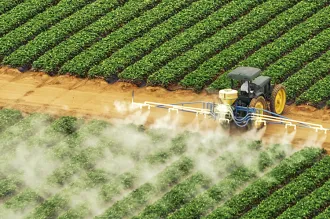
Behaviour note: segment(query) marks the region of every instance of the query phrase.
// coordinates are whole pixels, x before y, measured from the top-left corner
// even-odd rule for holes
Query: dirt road
[[[4,67],[0,69],[0,107],[15,108],[27,113],[36,112],[44,112],[59,115],[68,115],[98,118],[109,120],[116,118],[127,118],[127,113],[118,112],[119,108],[126,109],[123,105],[125,100],[128,104],[131,100],[131,93],[134,88],[135,92],[135,101],[142,102],[146,100],[156,102],[169,103],[195,101],[206,101],[217,102],[217,95],[208,95],[205,93],[198,94],[185,90],[181,90],[169,92],[162,88],[153,88],[149,87],[141,88],[137,88],[133,85],[126,83],[118,83],[111,85],[102,80],[94,80],[80,79],[70,76],[66,76],[51,77],[43,73],[35,72],[31,72],[21,73],[17,70]],[[285,112],[285,116],[295,119],[320,124],[327,128],[330,128],[330,110],[317,110],[311,107],[305,106],[301,107],[291,106],[286,108]],[[312,144],[317,142],[330,151],[330,132],[327,136],[322,133],[317,134],[312,130],[298,128],[292,143],[297,146],[305,144]],[[282,141],[285,131],[284,126],[275,125],[267,127],[264,138],[266,140]],[[147,119],[147,124],[151,124],[158,118],[166,115],[168,111],[156,109],[151,111]],[[180,114],[180,123],[184,124],[188,124],[195,119],[195,115],[191,114]],[[135,119],[140,118],[138,114]],[[204,118],[198,118],[200,121]]]

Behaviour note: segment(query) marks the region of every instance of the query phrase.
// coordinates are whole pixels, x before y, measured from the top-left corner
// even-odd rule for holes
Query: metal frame
[[[260,123],[264,123],[264,125],[271,124],[280,124],[285,125],[285,128],[292,127],[296,130],[297,127],[308,128],[314,129],[316,132],[323,131],[327,134],[327,131],[330,131],[330,129],[324,128],[322,125],[305,122],[294,120],[266,110],[261,110],[265,113],[270,114],[268,115],[256,113],[261,109],[238,106],[231,107],[231,106],[223,104],[217,104],[228,107],[228,112],[231,116],[233,122],[239,127],[243,127],[247,126],[249,122],[255,122],[256,124]],[[218,118],[216,112],[214,111],[216,104],[211,102],[195,101],[197,102],[183,102],[172,104],[167,104],[147,101],[140,103],[134,102],[134,90],[132,93],[132,105],[138,106],[141,110],[144,107],[148,107],[149,110],[151,107],[158,108],[168,109],[168,112],[175,111],[178,113],[180,111],[194,113],[198,116],[198,115],[202,115],[206,118],[207,115],[211,116],[214,120],[231,122],[229,119],[222,118]],[[201,107],[190,107],[184,105],[190,105],[192,104],[201,104]],[[238,117],[238,112],[244,112],[247,114],[243,117]]]

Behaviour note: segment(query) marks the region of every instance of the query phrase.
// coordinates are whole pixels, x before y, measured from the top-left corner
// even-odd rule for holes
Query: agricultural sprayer
[[[193,102],[183,102],[172,104],[168,104],[145,101],[144,103],[140,103],[134,102],[134,90],[132,93],[132,104],[141,108],[146,106],[149,110],[152,107],[163,108],[168,110],[169,112],[173,111],[180,112],[178,111],[194,113],[198,116],[199,115],[208,116],[219,122],[224,126],[229,127],[232,125],[242,128],[249,128],[254,127],[259,129],[268,124],[280,124],[285,125],[285,128],[292,127],[296,130],[297,126],[301,127],[314,129],[317,132],[322,130],[326,134],[330,129],[325,128],[321,125],[295,120],[282,116],[286,103],[286,91],[284,86],[280,84],[274,85],[271,84],[271,78],[267,76],[260,76],[261,70],[257,68],[247,67],[238,67],[227,75],[231,81],[231,89],[224,89],[219,91],[219,103],[205,102],[201,101]],[[235,90],[234,88],[236,84],[241,84],[240,90]],[[201,107],[191,107],[197,105]]]

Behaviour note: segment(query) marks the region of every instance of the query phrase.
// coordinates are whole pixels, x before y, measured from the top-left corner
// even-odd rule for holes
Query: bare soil
[[[41,72],[28,72],[22,73],[15,69],[3,67],[0,70],[0,107],[15,108],[27,113],[36,112],[43,112],[61,116],[68,115],[109,120],[116,119],[125,119],[128,114],[124,112],[120,114],[114,105],[115,101],[126,101],[128,104],[131,100],[131,92],[135,90],[135,101],[139,102],[150,101],[164,103],[189,102],[192,101],[204,101],[217,102],[217,95],[210,95],[205,92],[197,94],[189,90],[185,90],[167,91],[166,89],[158,87],[148,87],[138,88],[134,85],[120,82],[110,85],[102,79],[91,80],[89,79],[81,79],[67,75],[51,77]],[[319,110],[309,106],[298,106],[292,105],[286,107],[284,116],[294,119],[323,125],[326,128],[330,128],[330,109],[325,109]],[[302,145],[312,144],[316,141],[320,142],[324,148],[330,151],[330,132],[326,137],[324,133],[316,133],[311,129],[298,128],[292,143],[292,144],[298,147]],[[276,125],[268,125],[264,137],[265,141],[274,141],[283,142],[283,137],[286,132],[284,126]],[[152,124],[156,119],[166,115],[168,111],[160,109],[153,109],[148,117],[147,124]],[[184,124],[188,124],[195,119],[195,115],[186,113],[180,115],[180,123]],[[204,118],[198,118],[200,121]]]

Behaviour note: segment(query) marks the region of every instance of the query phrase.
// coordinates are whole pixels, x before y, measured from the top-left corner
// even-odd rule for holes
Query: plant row
[[[330,75],[327,75],[326,77],[322,79],[317,82],[311,87],[297,98],[297,104],[300,104],[305,102],[309,102],[316,105],[322,101],[329,101],[330,97]]]
[[[14,211],[23,211],[29,207],[34,207],[38,204],[42,202],[43,198],[38,195],[34,190],[30,189],[27,189],[23,191],[14,196],[8,200],[4,203],[5,208],[10,209]]]
[[[262,69],[264,69],[272,63],[279,59],[287,53],[308,40],[329,26],[330,21],[330,17],[328,16],[330,12],[330,7],[325,7],[316,13],[305,21],[297,25],[281,36],[273,42],[268,44],[264,46],[242,61],[235,66],[235,68],[241,66],[250,66]],[[230,71],[234,70],[234,68],[219,76],[209,87],[212,89],[224,89],[230,87],[230,81],[227,76]]]
[[[193,3],[189,6],[171,17],[167,20],[159,25],[153,28],[140,38],[137,39],[131,43],[127,44],[118,51],[113,54],[109,58],[104,60],[98,65],[90,69],[88,73],[91,77],[95,75],[107,77],[111,75],[116,75],[128,66],[133,64],[145,55],[153,50],[179,33],[183,30],[195,24],[195,23],[211,14],[224,4],[225,2],[221,1],[205,0],[200,0]]]
[[[60,0],[46,0],[42,1],[36,0],[27,0],[20,4],[16,7],[1,16],[0,17],[0,37],[24,23],[29,19],[33,17],[47,8],[57,4]]]
[[[0,110],[0,133],[2,132],[11,126],[12,126],[18,122],[23,119],[23,117],[20,111],[16,110],[8,109],[4,109]]]
[[[325,52],[322,56],[310,63],[309,63],[303,68],[296,73],[291,76],[283,83],[286,88],[286,92],[288,97],[288,99],[294,99],[300,95],[318,81],[325,77],[329,74],[330,70],[330,62],[329,64],[330,56],[330,51]]]
[[[181,183],[175,186],[167,193],[163,196],[159,200],[152,204],[147,206],[138,216],[134,217],[134,219],[143,218],[165,218],[169,214],[173,212],[182,205],[188,202],[194,198],[199,192],[203,188],[210,186],[210,181],[204,174],[200,173],[196,173]]]
[[[168,166],[165,170],[158,174],[152,179],[153,183],[146,183],[141,186],[137,189],[133,191],[128,195],[124,198],[114,204],[101,215],[96,218],[121,218],[125,217],[132,216],[137,209],[140,209],[148,203],[153,198],[157,197],[157,195],[167,190],[180,181],[185,177],[189,175],[193,169],[194,164],[191,158],[186,157],[182,157],[172,165]]]
[[[221,180],[203,193],[199,195],[192,200],[188,203],[184,205],[168,217],[173,219],[176,218],[199,218],[206,215],[210,211],[220,204],[222,202],[233,196],[237,189],[242,188],[249,180],[255,179],[256,175],[255,172],[249,169],[242,167],[239,165],[233,169],[233,170],[228,176]],[[256,163],[258,167],[257,169],[262,172],[267,168],[269,168],[274,165],[285,157],[285,153],[275,145],[271,147],[265,151],[260,151],[260,148],[256,148],[252,145],[247,147],[251,150],[259,150],[259,156]],[[254,169],[254,165],[250,165],[250,168]],[[224,157],[228,157],[225,154]]]
[[[166,20],[175,14],[179,11],[191,4],[195,0],[173,1],[168,0],[164,0],[156,6],[146,12],[141,16],[133,20],[122,27],[115,32],[112,33],[86,50],[85,50],[77,56],[71,60],[64,64],[60,70],[61,73],[65,73],[67,72],[77,74],[81,76],[86,76],[88,70],[93,66],[100,63],[103,60],[110,56],[114,52],[128,43],[141,36],[150,30],[150,29]]]
[[[170,215],[169,218],[189,218],[200,217],[204,215],[211,209],[219,203],[234,194],[235,191],[245,183],[255,177],[255,174],[245,168],[239,168],[234,171],[224,179],[219,182],[213,186],[205,192],[199,195],[189,202]]]
[[[285,159],[278,165],[269,172],[259,179],[245,188],[242,192],[237,195],[233,196],[233,197],[211,213],[205,218],[229,218],[238,217],[248,211],[259,203],[264,199],[268,197],[275,191],[283,186],[298,176],[302,172],[306,169],[312,166],[315,162],[319,160],[324,156],[319,149],[311,148],[307,148],[294,154],[290,157]]]
[[[45,11],[37,15],[24,24],[23,24],[10,32],[1,38],[0,39],[0,58],[8,55],[18,48],[22,45],[27,43],[40,33],[46,30],[50,27],[57,23],[61,20],[70,15],[84,6],[92,2],[92,0],[78,0],[73,2],[70,0],[62,0],[55,6],[49,8]]]
[[[3,63],[15,67],[27,66],[32,64],[32,62],[49,50],[57,45],[71,35],[97,20],[108,11],[113,9],[118,6],[118,0],[97,0],[92,3],[87,5],[80,10],[51,27],[50,29],[41,33],[32,40],[15,51],[8,56],[4,58]]]
[[[156,48],[143,58],[132,65],[127,67],[123,72],[119,74],[119,78],[123,80],[129,80],[137,84],[147,79],[150,74],[156,71],[168,62],[184,52],[192,48],[193,45],[201,42],[204,38],[209,37],[217,32],[221,28],[229,24],[250,10],[258,4],[261,0],[249,0],[245,1],[237,0],[233,0],[203,20],[202,20],[195,25],[176,36],[172,39],[162,44],[160,47]]]
[[[314,12],[323,7],[327,1],[310,2],[302,1],[297,4],[293,7],[280,14],[259,29],[246,36],[238,42],[223,50],[221,52],[205,62],[194,71],[185,76],[183,80],[179,83],[185,87],[192,87],[196,90],[201,90],[206,85],[210,83],[218,76],[219,72],[224,72],[230,69],[241,60],[250,54],[259,49],[265,44],[275,40],[281,34],[286,32],[294,26],[314,14]]]
[[[325,182],[330,178],[330,156],[325,156],[322,160],[313,165],[310,169],[308,169],[288,184],[280,189],[276,191],[269,197],[261,202],[258,206],[240,218],[254,218],[258,217],[263,218],[277,217],[288,208],[294,205],[303,197],[308,195],[317,188]]]
[[[330,218],[330,206],[321,213],[315,217],[313,218],[318,219],[326,219]]]
[[[125,191],[134,187],[136,181],[138,181],[142,171],[145,167],[145,163],[152,165],[152,167],[159,167],[165,164],[174,156],[181,156],[186,150],[187,146],[185,140],[185,136],[180,135],[171,140],[171,145],[167,148],[153,151],[145,156],[145,158],[142,162],[136,164],[134,168],[127,171],[119,175],[120,176],[113,177],[111,181],[101,186],[100,194],[101,198],[106,202],[110,202],[116,197],[121,194]]]
[[[3,132],[0,135],[1,142],[0,143],[0,150],[2,155],[4,155],[11,151],[15,150],[16,147],[11,147],[14,146],[20,142],[27,139],[27,138],[32,136],[38,132],[41,131],[43,123],[44,124],[49,123],[52,119],[51,117],[45,114],[38,114],[36,113],[24,118],[17,123],[15,125],[8,128]],[[4,157],[3,161],[4,159],[5,161],[5,156]],[[9,159],[9,157],[6,158],[7,159]]]
[[[273,64],[262,73],[263,75],[270,76],[273,82],[277,83],[281,83],[283,81],[292,74],[299,70],[308,62],[312,61],[320,56],[323,52],[327,51],[330,47],[330,38],[328,37],[330,34],[330,29],[328,28],[323,31],[316,36],[299,47]]]
[[[314,217],[320,213],[324,207],[329,206],[330,202],[330,196],[327,194],[330,194],[330,181],[328,180],[325,184],[311,193],[311,194],[300,200],[293,206],[289,208],[277,218],[281,219],[298,218]]]
[[[114,31],[136,17],[138,17],[149,8],[154,6],[159,3],[159,0],[151,1],[142,1],[130,0],[122,6],[117,8],[103,16],[98,20],[73,35],[50,50],[33,62],[33,68],[43,70],[47,72],[57,72],[64,63],[71,59],[90,46],[110,33]]]
[[[206,60],[218,53],[227,46],[228,46],[266,23],[279,13],[280,13],[296,3],[299,0],[291,1],[282,0],[276,2],[268,1],[256,7],[248,14],[242,17],[237,21],[219,31],[211,37],[206,39],[201,43],[194,46],[192,49],[168,63],[159,70],[151,75],[148,79],[148,84],[155,85],[161,85],[166,86],[177,82],[188,73],[194,70]],[[158,80],[161,78],[166,78],[162,80]]]
[[[25,1],[23,0],[10,0],[12,1],[5,0],[1,0],[0,3],[0,4],[2,7],[0,9],[0,15],[1,15],[12,9],[23,2]]]

